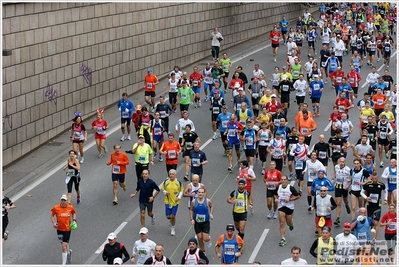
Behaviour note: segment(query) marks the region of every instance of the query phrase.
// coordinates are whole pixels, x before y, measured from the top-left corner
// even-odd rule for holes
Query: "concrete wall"
[[[83,112],[84,119],[93,114],[96,109],[109,106],[117,101],[123,92],[130,94],[142,89],[144,75],[148,67],[153,67],[155,74],[161,79],[176,65],[183,66],[204,58],[211,59],[209,33],[217,26],[225,38],[222,45],[222,50],[241,42],[271,30],[271,26],[279,21],[282,15],[293,21],[303,13],[303,5],[293,3],[109,3],[14,3],[3,5],[3,49],[12,49],[12,56],[3,56],[3,104],[2,108],[3,120],[3,167],[41,145],[70,127],[73,112],[77,110]]]

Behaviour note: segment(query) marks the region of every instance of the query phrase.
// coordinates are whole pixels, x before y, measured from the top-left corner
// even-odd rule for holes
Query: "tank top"
[[[84,139],[82,129],[82,124],[81,122],[78,126],[75,122],[72,126],[73,130],[73,140],[75,141],[79,141],[83,139]]]
[[[391,43],[389,42],[384,42],[384,51],[389,53],[390,51],[391,53]]]
[[[393,168],[389,167],[389,175],[391,176],[388,180],[388,186],[396,185],[397,183],[397,168],[391,169]]]
[[[244,133],[244,137],[248,139],[244,141],[244,149],[254,149],[255,147],[255,145],[256,133],[254,129],[248,130],[250,129],[245,129]]]
[[[209,68],[209,70],[204,69],[203,71],[204,81],[204,82],[208,84],[212,84],[212,76],[211,74],[212,68]]]
[[[291,64],[293,79],[299,79],[300,72],[301,66],[300,64],[293,64],[292,66]]]
[[[197,222],[201,223],[206,222],[210,220],[210,216],[207,202],[207,198],[205,196],[203,203],[199,203],[197,198],[195,199],[194,208],[194,220]]]
[[[246,213],[248,209],[248,193],[245,189],[242,193],[237,190],[235,190],[234,194],[234,198],[236,201],[236,202],[233,207],[233,212],[236,213]]]
[[[189,194],[194,193],[195,193],[195,196],[193,197],[190,196],[189,202],[188,203],[188,207],[190,208],[192,200],[197,199],[198,197],[198,189],[202,188],[201,187],[201,183],[198,183],[198,186],[194,186],[194,185],[191,181],[190,186],[191,184],[191,192],[190,190]]]
[[[79,171],[73,168],[69,168],[69,163],[68,161],[68,166],[66,175],[70,177],[73,177],[77,175]],[[76,164],[74,163],[71,165],[76,166]]]
[[[369,41],[370,49],[370,51],[375,51],[376,49],[376,42]]]
[[[260,139],[258,145],[261,146],[268,146],[270,141],[268,140],[270,139],[269,132],[268,130],[263,131],[261,128],[260,132],[260,136],[259,134]]]
[[[368,163],[364,162],[363,168],[371,175],[373,171],[373,169],[374,163],[370,164],[369,168],[368,166],[367,168],[367,164]]]
[[[364,169],[362,168],[358,171],[354,169],[351,170],[351,175],[352,177],[350,190],[353,191],[361,191],[362,187],[361,183],[364,181],[363,171]]]
[[[238,259],[235,255],[235,254],[238,250],[238,245],[236,239],[236,235],[233,236],[232,240],[228,240],[226,234],[224,234],[224,237],[222,247],[222,263],[228,264],[232,264],[238,261]]]
[[[197,265],[198,263],[199,257],[200,259],[199,254],[199,248],[196,248],[196,250],[194,254],[190,254],[190,249],[187,249],[186,252],[185,262],[187,262],[184,264],[189,265]]]
[[[169,79],[170,89],[169,87],[169,92],[173,93],[177,93],[178,92],[177,83],[178,85],[178,80],[175,79],[173,82],[172,79]]]

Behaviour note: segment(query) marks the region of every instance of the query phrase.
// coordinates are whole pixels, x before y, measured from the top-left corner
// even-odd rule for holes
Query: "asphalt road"
[[[85,153],[85,162],[82,166],[82,181],[81,185],[82,203],[75,206],[77,213],[78,229],[72,232],[70,247],[73,251],[72,264],[105,264],[101,258],[102,248],[109,232],[117,232],[118,240],[126,245],[130,254],[134,243],[138,239],[140,226],[138,204],[138,198],[130,199],[129,194],[135,191],[136,179],[134,165],[129,164],[127,174],[127,192],[119,191],[119,205],[112,206],[111,168],[104,163],[109,160],[109,154],[98,160],[96,148],[92,146]],[[50,209],[57,203],[60,196],[65,193],[64,173],[60,165],[59,169],[37,186],[31,188],[27,194],[14,200],[18,208],[10,212],[9,238],[5,243],[3,254],[3,264],[61,264],[61,250],[56,233],[50,222]],[[307,252],[316,237],[314,233],[314,214],[307,211],[306,190],[303,197],[295,202],[294,222],[295,227],[293,231],[287,230],[286,237],[288,244],[284,247],[279,247],[279,220],[266,219],[267,211],[265,196],[265,187],[260,174],[261,170],[260,162],[254,168],[259,180],[254,182],[253,193],[255,214],[249,215],[245,235],[246,249],[239,262],[243,264],[259,261],[263,264],[278,264],[283,260],[290,256],[290,248],[295,245],[302,247],[302,257],[310,264],[315,264],[315,259]],[[239,169],[236,164],[232,173],[227,171],[228,163],[224,156],[220,139],[211,140],[212,134],[208,103],[203,103],[203,107],[196,109],[190,106],[190,118],[194,123],[198,134],[202,141],[202,149],[207,155],[209,162],[205,167],[203,179],[215,208],[214,219],[211,223],[211,235],[214,243],[224,231],[226,224],[232,223],[232,206],[226,202],[229,193],[237,187],[235,180]],[[164,207],[162,198],[158,197],[155,202],[154,209],[157,219],[155,226],[151,225],[148,216],[146,220],[149,231],[149,238],[165,246],[165,255],[171,259],[172,263],[179,264],[189,238],[195,235],[189,220],[189,213],[187,209],[187,199],[183,199],[177,215],[176,236],[171,236],[168,222],[164,215]],[[276,64],[272,62],[270,45],[250,55],[240,56],[239,60],[234,60],[233,69],[238,65],[242,65],[247,76],[251,77],[254,64],[258,63],[269,79],[275,65],[282,67],[285,63],[287,47],[281,44]],[[315,119],[318,126],[317,130],[313,135],[312,145],[317,142],[318,135],[324,133],[329,138],[328,117],[336,94],[328,82],[323,93],[321,115]],[[120,131],[118,126],[109,131],[107,139],[108,149],[115,144],[122,144],[122,151],[130,149],[136,140],[120,142]],[[166,176],[165,163],[156,161],[155,165],[150,167],[152,179],[160,184]],[[357,109],[351,109],[350,114],[356,129],[351,138],[352,143],[359,138]],[[289,127],[293,126],[297,108],[296,103],[292,103],[288,114]],[[219,264],[213,249],[206,250],[211,264]],[[362,86],[367,75],[371,70],[365,65],[361,70]],[[183,181],[184,165],[181,159],[177,177]],[[172,129],[179,116],[177,112],[171,118],[170,124]],[[302,62],[306,62],[307,43],[303,45]],[[348,70],[350,55],[344,57],[344,71]],[[343,211],[341,215],[341,224],[349,219],[349,215]],[[395,77],[396,65],[392,61],[390,69],[391,75]],[[379,73],[383,74],[382,62],[376,62]],[[350,166],[353,159],[351,151],[346,159]],[[337,235],[342,229],[334,227],[332,236]],[[383,240],[383,229],[381,227],[378,238]],[[359,97],[363,94],[367,87],[361,87]],[[289,174],[288,169],[284,167],[283,174]],[[311,103],[307,94],[305,102]],[[319,52],[321,45],[318,41],[317,46]],[[128,156],[133,163],[133,155]],[[190,73],[192,69],[183,69]],[[383,213],[388,209],[384,206]],[[164,82],[158,88],[165,86]],[[293,92],[290,99],[294,99]],[[388,161],[384,160],[387,167]],[[335,211],[333,217],[335,221]]]

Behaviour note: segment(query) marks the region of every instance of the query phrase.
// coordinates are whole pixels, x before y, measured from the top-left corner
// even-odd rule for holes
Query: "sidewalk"
[[[45,174],[52,170],[68,157],[68,152],[72,147],[69,138],[70,134],[68,130],[54,138],[35,150],[30,152],[24,157],[10,164],[3,169],[2,178],[5,195],[11,197],[30,184]],[[233,62],[244,57],[249,54],[258,50],[264,49],[270,42],[267,33],[241,43],[225,51],[222,44],[220,57],[224,52],[228,53],[228,56]],[[109,132],[116,128],[120,129],[120,115],[115,103],[106,108],[104,114],[109,126]],[[88,117],[88,114],[83,114],[84,123],[88,131],[88,137],[85,146],[94,141],[94,134],[90,127],[91,123],[95,118],[95,112]],[[200,70],[204,69],[206,62],[210,62],[213,66],[211,55],[209,57],[193,63],[187,66],[181,67],[182,71],[186,71],[190,75],[194,66],[198,66]],[[157,87],[157,98],[166,91],[167,81],[167,77],[158,77],[160,81]],[[136,104],[144,104],[144,92],[143,90],[128,97]],[[252,73],[254,62],[250,62],[248,58],[248,65],[242,67],[247,76]],[[172,70],[174,64],[171,61],[170,70]],[[74,114],[70,114],[71,118]],[[93,147],[89,149],[97,149]]]

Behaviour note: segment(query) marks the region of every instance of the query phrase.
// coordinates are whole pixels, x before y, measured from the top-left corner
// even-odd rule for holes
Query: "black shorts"
[[[125,122],[128,126],[129,124],[130,126],[131,118],[121,118],[121,124],[125,124]]]
[[[279,93],[280,93],[280,89],[279,86],[277,86],[273,85],[272,88],[273,89],[277,91]]]
[[[296,96],[296,101],[298,105],[302,104],[303,102],[304,104],[305,96]]]
[[[210,221],[206,221],[204,222],[195,222],[194,227],[195,233],[197,234],[203,232],[201,233],[205,233],[209,234],[210,230]]]
[[[245,149],[244,152],[245,152],[245,156],[248,157],[254,157],[255,153],[255,149]]]
[[[287,159],[290,163],[290,161],[294,161],[295,157],[295,156],[290,155],[288,150],[287,157]]]
[[[350,193],[352,195],[356,196],[357,197],[361,197],[361,194],[360,196],[361,191],[356,191],[350,190],[349,194]]]
[[[222,143],[227,142],[227,135],[224,135],[222,132],[221,135],[221,139]]]
[[[368,55],[370,56],[374,56],[375,55],[375,51],[368,51]]]
[[[184,158],[186,156],[190,156],[190,151],[191,153],[192,149],[188,150],[186,148],[184,152],[183,153]]]
[[[216,123],[219,114],[217,114],[211,113],[211,121],[214,122],[215,121]]]
[[[331,157],[331,158],[333,162],[337,162],[339,158],[343,157],[343,155],[339,154],[333,154]]]
[[[71,231],[63,231],[57,230],[57,232],[58,238],[60,242],[64,242],[69,243],[70,235],[71,235]]]
[[[245,221],[247,221],[247,212],[241,213],[237,213],[233,212],[233,218],[234,222]]]
[[[340,63],[341,62],[343,61],[343,57],[341,56],[336,56]]]
[[[224,78],[228,78],[229,74],[229,72],[224,72],[224,76],[225,74]]]
[[[301,42],[296,42],[296,44],[297,46],[302,47],[303,43]]]
[[[280,102],[283,103],[289,103],[290,101],[290,94],[283,94],[282,92]]]
[[[358,87],[352,87],[354,94],[356,94],[357,96],[358,92]]]
[[[278,189],[272,190],[267,189],[266,192],[266,197],[269,198],[273,198],[273,197],[278,195],[277,190]]]
[[[146,207],[148,212],[152,212],[153,208],[153,202],[149,203],[151,202],[139,202],[139,205],[140,211],[145,210],[146,210]]]
[[[3,231],[3,237],[9,222],[8,215],[4,215],[6,216],[3,216],[3,221],[2,219],[3,225],[2,224]]]
[[[373,220],[378,221],[380,220],[381,214],[381,208],[379,207],[370,207],[368,204],[367,209],[367,216],[372,218]]]
[[[258,146],[259,158],[261,162],[266,162],[268,152],[267,154],[267,146],[259,146],[261,145]]]
[[[155,92],[151,92],[145,91],[145,96],[149,96],[154,97],[156,96]]]
[[[84,140],[72,140],[72,143],[84,143]]]
[[[339,188],[335,188],[335,198],[340,197],[344,197],[344,198],[348,197],[348,190],[343,189]]]
[[[307,187],[311,187],[313,183],[313,180],[312,182],[308,181],[307,182]]]
[[[112,179],[113,183],[115,181],[119,181],[120,183],[124,183],[125,181],[125,173],[123,174],[118,174],[112,173]]]
[[[177,92],[169,92],[169,103],[172,105],[176,103],[177,101]]]
[[[375,109],[375,115],[378,116],[385,110],[382,109]]]
[[[188,111],[189,109],[189,104],[180,104],[180,111]]]
[[[390,58],[391,54],[391,52],[388,52],[384,51],[384,58]]]
[[[378,145],[388,146],[389,144],[389,142],[387,138],[384,139],[378,138]]]
[[[323,165],[324,166],[328,166],[328,159],[321,159],[317,158]]]
[[[279,46],[279,44],[273,44],[272,42],[272,48],[278,48]]]
[[[177,170],[177,164],[166,164],[166,169],[168,174],[170,173],[168,172],[172,169]]]
[[[260,97],[255,98],[251,97],[252,106],[257,105],[259,104],[260,98]]]
[[[288,31],[285,31],[281,30],[281,34],[282,34],[286,35]]]
[[[312,104],[315,103],[320,103],[320,98],[317,98],[311,97],[311,100]]]
[[[314,47],[312,48],[316,47],[314,45],[314,41],[308,41],[308,47]]]
[[[286,214],[286,215],[290,215],[293,214],[294,210],[292,209],[290,209],[285,206],[282,207],[277,210],[280,212],[282,212]]]
[[[79,190],[79,186],[81,179],[80,175],[76,176],[74,176],[70,178],[69,182],[67,184],[67,192],[69,193],[73,192],[72,191],[73,184],[75,184],[75,190],[77,191]]]

